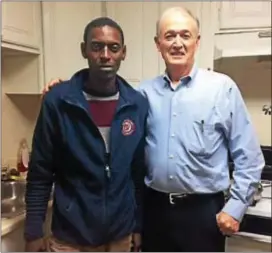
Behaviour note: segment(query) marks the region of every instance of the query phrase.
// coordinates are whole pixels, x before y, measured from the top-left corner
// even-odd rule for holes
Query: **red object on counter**
[[[24,172],[28,171],[29,157],[29,150],[26,139],[22,139],[20,143],[20,144],[18,152],[17,169],[20,172]]]
[[[24,166],[23,162],[19,162],[17,165],[17,170],[20,172],[24,172],[28,171],[28,165],[27,167],[25,166]]]

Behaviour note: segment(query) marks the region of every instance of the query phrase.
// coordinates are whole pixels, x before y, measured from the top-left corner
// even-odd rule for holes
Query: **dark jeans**
[[[218,228],[216,221],[216,214],[221,211],[224,204],[224,193],[219,193],[211,195],[194,195],[180,199],[177,199],[176,204],[173,205],[169,202],[167,194],[161,193],[147,188],[146,192],[144,205],[143,240],[142,251],[145,252],[170,252],[221,252],[225,251],[225,236],[223,236]]]

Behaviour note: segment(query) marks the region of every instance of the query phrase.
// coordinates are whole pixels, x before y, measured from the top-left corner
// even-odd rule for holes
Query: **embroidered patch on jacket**
[[[135,126],[134,122],[128,119],[127,119],[123,121],[122,126],[122,134],[126,136],[129,135],[131,135],[135,130]]]

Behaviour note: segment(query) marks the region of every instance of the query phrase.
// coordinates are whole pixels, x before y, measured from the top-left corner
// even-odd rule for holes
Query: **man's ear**
[[[122,51],[123,51],[122,54],[122,60],[125,60],[127,51],[127,49],[126,45],[124,45]]]
[[[154,41],[156,45],[158,51],[160,52],[160,44],[158,36],[155,36],[154,39]]]
[[[85,42],[81,42],[81,53],[84,59],[88,58],[87,57],[86,52],[86,43]]]
[[[196,44],[197,42],[197,47],[199,47],[200,43],[201,35],[199,33],[197,37],[197,41]]]

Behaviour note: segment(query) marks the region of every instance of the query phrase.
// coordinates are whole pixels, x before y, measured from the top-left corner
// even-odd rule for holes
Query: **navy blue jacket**
[[[52,232],[58,239],[71,243],[83,245],[100,245],[120,238],[133,232],[141,232],[141,194],[144,183],[145,166],[144,161],[145,127],[148,105],[147,100],[137,91],[130,86],[119,75],[117,79],[120,95],[115,115],[111,126],[110,139],[110,156],[107,160],[105,145],[99,130],[93,122],[89,109],[88,103],[83,94],[83,85],[88,75],[88,70],[80,70],[71,79],[55,86],[45,95],[37,121],[32,142],[32,150],[27,179],[25,236],[26,240],[33,240],[43,236],[42,226],[44,221],[49,197],[52,185],[54,182],[53,216],[52,221]],[[107,165],[110,169],[110,176],[107,170]]]

